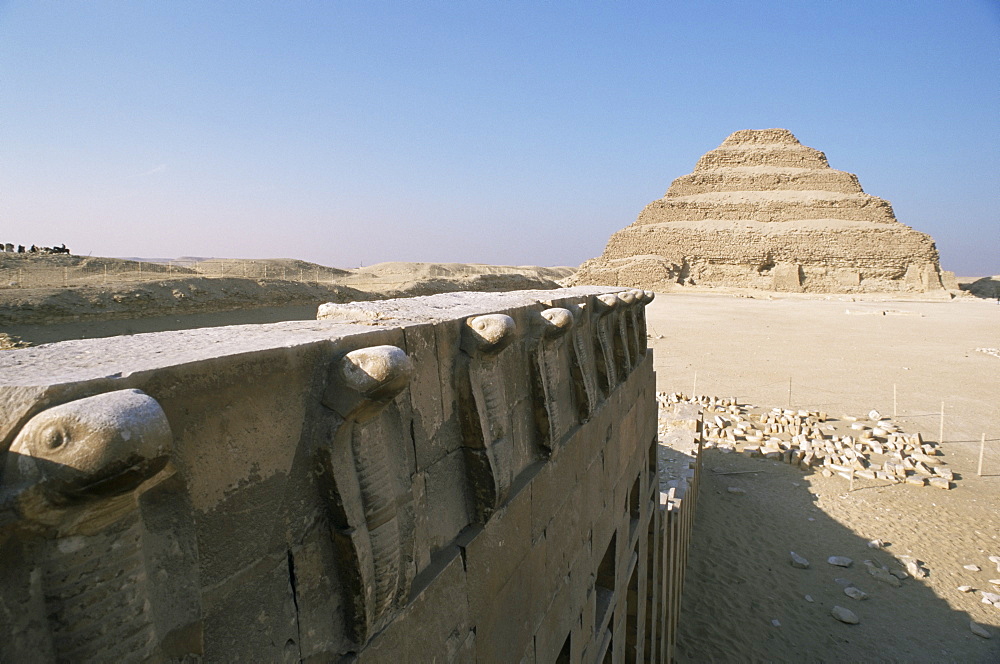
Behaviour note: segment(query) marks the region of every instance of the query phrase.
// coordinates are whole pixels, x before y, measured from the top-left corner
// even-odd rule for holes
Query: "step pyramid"
[[[699,160],[693,172],[675,179],[664,197],[647,205],[634,223],[611,237],[602,256],[583,263],[575,278],[576,283],[665,290],[679,284],[805,292],[868,292],[940,290],[943,286],[937,250],[931,237],[897,221],[889,201],[865,193],[854,174],[830,168],[824,153],[803,145],[786,129],[739,130]]]

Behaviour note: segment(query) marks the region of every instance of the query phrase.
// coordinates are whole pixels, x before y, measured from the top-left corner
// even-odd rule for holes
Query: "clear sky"
[[[0,1],[0,241],[46,245],[65,243],[76,253],[119,256],[294,257],[342,267],[392,260],[574,265],[600,254],[610,234],[634,221],[640,210],[735,129],[782,127],[827,155],[832,167],[856,173],[868,193],[890,200],[900,221],[936,238],[943,266],[965,276],[1000,273],[1000,1],[988,0],[547,2],[529,1],[377,2]]]

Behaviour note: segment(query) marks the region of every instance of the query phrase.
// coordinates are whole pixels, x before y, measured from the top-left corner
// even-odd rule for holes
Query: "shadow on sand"
[[[986,624],[994,638],[987,640],[970,632],[970,614],[954,609],[922,581],[907,577],[897,589],[868,574],[864,561],[871,560],[897,570],[904,567],[890,540],[885,548],[869,548],[868,541],[880,533],[855,534],[823,510],[831,501],[852,500],[863,508],[878,510],[878,492],[865,490],[846,496],[848,484],[802,472],[791,466],[711,449],[704,452],[700,492],[681,612],[678,648],[678,662],[1000,662],[1000,630]],[[851,610],[861,619],[855,626],[839,622],[830,615],[835,604]],[[789,564],[791,550],[810,561],[809,569],[795,569]],[[845,582],[868,593],[868,599],[857,601],[844,593]],[[855,561],[848,569],[827,564],[829,556],[846,556]],[[979,593],[961,597],[978,604]],[[990,590],[984,576],[980,588]],[[947,573],[931,569],[930,575]]]

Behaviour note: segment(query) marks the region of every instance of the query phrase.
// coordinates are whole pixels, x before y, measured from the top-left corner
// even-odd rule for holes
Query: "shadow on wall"
[[[970,614],[954,610],[918,579],[906,578],[897,588],[870,575],[863,561],[869,560],[893,570],[905,569],[888,541],[888,549],[870,548],[867,539],[843,526],[820,509],[808,485],[817,480],[790,466],[706,449],[702,462],[701,493],[693,535],[678,640],[678,662],[729,661],[999,661],[1000,639],[986,640],[970,632]],[[851,610],[861,620],[858,624],[843,624],[830,614],[835,605]],[[848,568],[828,564],[829,556],[846,556],[854,561]],[[793,568],[790,555],[792,551],[810,561],[807,569]],[[869,596],[863,600],[852,599],[843,590],[854,586]],[[931,569],[930,575],[946,572]]]

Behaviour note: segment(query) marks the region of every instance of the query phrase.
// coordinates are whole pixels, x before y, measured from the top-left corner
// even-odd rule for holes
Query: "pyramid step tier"
[[[864,193],[855,174],[832,169],[783,168],[770,166],[720,168],[695,172],[675,179],[667,192],[665,197],[675,197],[712,192],[751,191],[818,190],[845,193]]]
[[[685,197],[666,197],[650,203],[640,214],[635,224],[639,225],[683,221],[717,220],[771,222],[816,219],[838,219],[877,223],[894,223],[895,218],[891,205],[885,200],[864,194],[840,194],[832,192],[809,192],[725,192],[698,194]]]
[[[751,148],[739,147],[730,148],[721,147],[707,153],[699,159],[695,167],[695,172],[726,167],[769,166],[817,169],[828,169],[829,165],[825,154],[820,151],[800,145],[789,146],[783,145],[764,145]]]

